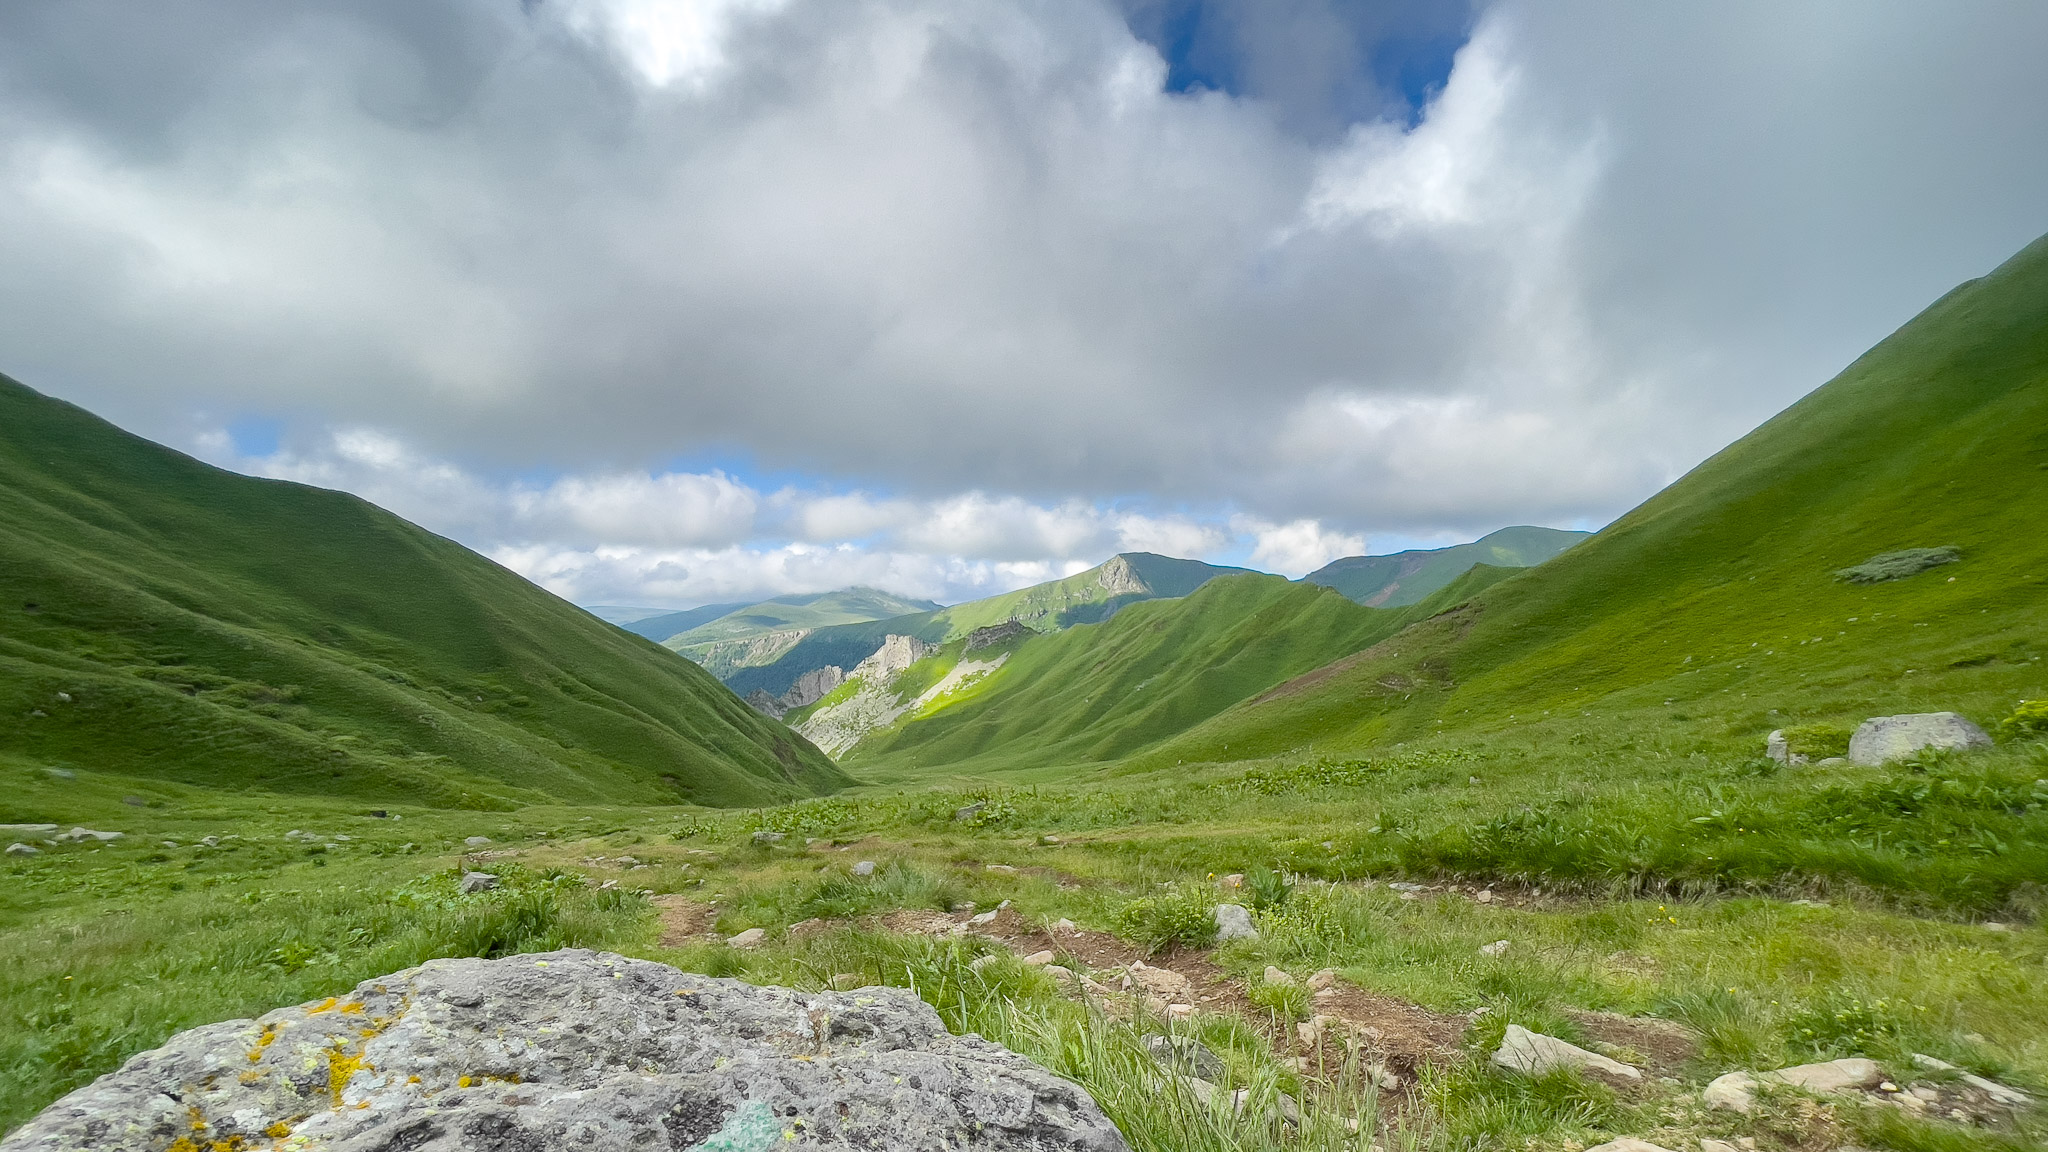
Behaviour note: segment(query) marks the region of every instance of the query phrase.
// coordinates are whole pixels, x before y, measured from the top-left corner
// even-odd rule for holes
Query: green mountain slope
[[[831,790],[847,779],[807,742],[755,713],[697,667],[593,617],[480,556],[343,493],[231,474],[123,432],[83,411],[0,377],[0,716],[0,752],[63,769],[157,777],[203,785],[485,807],[543,800],[756,803]]]
[[[888,634],[911,636],[930,644],[942,644],[1014,618],[1035,631],[1047,632],[1106,619],[1128,604],[1144,600],[1185,596],[1218,576],[1244,573],[1248,570],[1144,553],[1126,553],[1073,576],[933,611],[868,622],[820,628],[758,662],[739,665],[721,677],[741,696],[760,690],[779,697],[805,672],[832,665],[849,671],[877,649]]]
[[[1803,724],[1849,726],[1872,714],[1955,709],[1988,724],[2011,712],[2018,698],[2048,696],[2048,689],[2048,352],[2048,237],[1986,276],[1958,287],[1816,391],[1593,537],[1546,564],[1514,574],[1456,609],[1234,709],[1162,748],[1152,762],[1368,745],[1441,731],[1557,726],[1595,715],[1631,715],[1639,725],[1682,723],[1703,748],[1759,748],[1766,730]],[[1904,579],[1864,584],[1838,578],[1837,571],[1899,549],[1957,546],[1961,560]]]
[[[705,605],[683,611],[629,609],[611,609],[612,615],[607,615],[607,609],[600,607],[586,608],[592,613],[631,632],[659,643],[669,637],[748,606],[745,601]]]
[[[1405,614],[1362,607],[1329,589],[1262,574],[1246,574],[1210,581],[1186,597],[1133,604],[1106,621],[965,654],[959,640],[902,674],[896,691],[907,701],[938,682],[963,659],[1001,665],[867,736],[843,760],[866,779],[914,778],[940,772],[973,775],[1114,761],[1201,722],[1240,700],[1390,634],[1410,618]]]
[[[1590,533],[1531,526],[1516,526],[1498,530],[1471,543],[1430,550],[1412,550],[1388,555],[1343,557],[1302,578],[1306,582],[1334,588],[1355,601],[1374,607],[1398,607],[1418,603],[1479,563],[1508,568],[1528,567],[1545,562],[1588,537]]]

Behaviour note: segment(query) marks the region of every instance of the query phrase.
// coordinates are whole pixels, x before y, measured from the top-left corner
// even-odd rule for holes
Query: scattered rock
[[[1983,729],[1952,711],[1870,718],[1857,728],[1851,739],[1848,759],[1859,765],[1875,766],[1906,757],[1925,748],[1961,750],[1991,746],[1992,742]]]
[[[1153,1034],[1144,1038],[1145,1047],[1159,1064],[1174,1071],[1206,1081],[1213,1082],[1222,1078],[1225,1068],[1221,1059],[1201,1041],[1191,1036],[1172,1036]]]
[[[19,856],[28,856],[39,854],[39,849],[23,843],[17,842],[10,844],[4,851],[6,855]]]
[[[1586,1152],[1673,1152],[1658,1145],[1640,1139],[1624,1137],[1598,1145],[1586,1150]]]
[[[55,768],[46,768],[42,770],[51,778],[68,781],[76,779],[76,772],[67,769]],[[42,715],[39,709],[34,715]]]
[[[1420,883],[1400,881],[1388,882],[1387,887],[1391,890],[1405,893],[1418,892],[1423,890],[1427,887]]]
[[[1053,924],[1052,930],[1055,935],[1073,935],[1078,934],[1078,927],[1071,919],[1061,918]]]
[[[1218,887],[1226,891],[1238,891],[1244,888],[1247,877],[1243,874],[1229,874],[1219,878]]]
[[[1708,1110],[1725,1110],[1748,1116],[1754,1109],[1757,1083],[1752,1074],[1746,1071],[1733,1071],[1717,1077],[1702,1090],[1701,1101]]]
[[[465,894],[472,894],[495,889],[500,886],[500,878],[494,874],[466,870],[461,877],[458,885],[459,891]]]
[[[1871,1059],[1852,1058],[1788,1067],[1759,1074],[1758,1079],[1777,1082],[1816,1093],[1829,1093],[1873,1088],[1884,1079],[1879,1065]]]
[[[1933,1070],[1958,1073],[1958,1080],[1982,1092],[1996,1103],[2015,1109],[2029,1107],[2033,1101],[2030,1095],[2008,1086],[1961,1070],[1953,1065],[1933,1057],[1915,1052],[1912,1057],[1915,1063]]]
[[[124,833],[116,831],[99,831],[78,827],[74,827],[67,832],[59,834],[53,838],[60,843],[77,843],[89,840],[105,843],[122,838]]]
[[[1490,889],[1485,889],[1476,894],[1474,898],[1476,902],[1483,904],[1492,904],[1496,898],[1494,892]]]
[[[1041,966],[1050,965],[1056,957],[1051,950],[1041,950],[1023,957],[1022,962],[1028,966]]]
[[[854,864],[851,870],[853,875],[860,877],[870,877],[876,872],[876,862],[869,860],[863,860]]]
[[[1322,969],[1310,976],[1306,983],[1312,991],[1323,991],[1335,988],[1340,980],[1336,969]]]
[[[1121,981],[1124,991],[1142,994],[1154,1012],[1163,1012],[1168,1004],[1187,1002],[1194,999],[1192,985],[1186,976],[1174,970],[1147,965],[1135,959],[1126,969]]]
[[[1018,875],[1018,869],[1013,866],[1002,864],[985,864],[984,868],[986,872],[1003,875]]]
[[[1268,965],[1264,971],[1263,978],[1267,984],[1289,986],[1295,985],[1296,981],[1290,974],[1276,966]]]
[[[1258,940],[1258,933],[1252,922],[1249,911],[1240,905],[1232,904],[1219,904],[1212,910],[1217,929],[1217,941],[1222,942],[1238,939]]]
[[[759,946],[766,939],[766,930],[757,927],[745,930],[727,939],[726,943],[731,947],[743,949],[749,949]]]
[[[1782,730],[1773,730],[1767,735],[1765,753],[1768,758],[1782,765],[1789,765],[1791,760],[1789,743]]]
[[[760,830],[752,833],[751,842],[757,845],[771,845],[780,843],[786,839],[786,834],[769,830]]]
[[[983,811],[987,806],[985,802],[975,802],[962,807],[955,810],[952,816],[954,822],[967,822]]]
[[[122,804],[133,807],[147,807],[147,802],[143,797],[135,796],[128,796],[123,798]]]
[[[972,913],[977,906],[975,902],[971,901],[957,902],[949,906],[949,910],[954,913]]]
[[[577,950],[491,960],[445,959],[363,983],[350,995],[190,1030],[57,1102],[9,1136],[8,1148],[161,1148],[171,1132],[192,1144],[268,1146],[284,1131],[295,1145],[349,1152],[395,1149],[695,1148],[758,1151],[793,1141],[809,1147],[863,1147],[935,1152],[972,1142],[993,1152],[1125,1152],[1125,1141],[1084,1091],[990,1041],[949,1035],[935,1011],[901,988],[809,993],[687,974],[648,961]]]
[[[1491,957],[1497,957],[1506,952],[1510,946],[1510,941],[1503,939],[1481,946],[1478,950],[1481,954]]]
[[[0,835],[41,835],[55,832],[58,826],[53,823],[17,823],[15,824],[0,824]]]
[[[1602,1075],[1625,1082],[1639,1082],[1642,1074],[1635,1068],[1553,1037],[1532,1032],[1518,1025],[1509,1024],[1501,1045],[1491,1057],[1493,1063],[1503,1068],[1533,1076],[1540,1076],[1560,1068],[1568,1068]]]

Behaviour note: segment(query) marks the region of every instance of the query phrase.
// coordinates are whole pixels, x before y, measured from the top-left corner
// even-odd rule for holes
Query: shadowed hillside
[[[753,711],[697,667],[587,614],[484,558],[346,494],[229,473],[128,434],[78,409],[0,377],[0,715],[0,750],[63,770],[118,773],[208,785],[490,807],[545,800],[759,803],[831,790],[846,779],[806,741]]]

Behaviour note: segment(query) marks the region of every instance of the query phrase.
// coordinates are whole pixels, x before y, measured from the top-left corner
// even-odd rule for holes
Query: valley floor
[[[1922,1053],[2048,1099],[2048,935],[2039,924],[2048,824],[2048,751],[2037,743],[1874,770],[1793,770],[1711,757],[1656,738],[1572,743],[1561,735],[1531,751],[1525,740],[1412,745],[1379,759],[1214,765],[1076,785],[868,792],[769,809],[544,808],[469,813],[219,793],[0,762],[0,818],[123,832],[120,840],[53,845],[0,863],[0,1127],[18,1124],[56,1097],[183,1028],[343,992],[358,981],[437,957],[596,946],[715,975],[806,987],[913,986],[954,1028],[995,1038],[1088,1087],[1137,1148],[1579,1149],[1628,1135],[1687,1152],[1714,1138],[1761,1152],[1858,1147],[1903,1152],[2038,1148],[2048,1142],[2048,1113],[2005,1107],[1913,1058]],[[1701,1090],[1722,1073],[1857,1056],[1878,1060],[1892,1087],[1828,1096],[1766,1091],[1751,1115],[1708,1109]],[[1642,1081],[1618,1086],[1568,1073],[1529,1079],[1488,1062],[1510,1024],[1571,1041],[1642,1069]],[[1188,1067],[1224,1093],[1167,1074],[1143,1041],[1149,1031],[1199,1037]],[[1257,939],[1210,940],[1218,901],[1252,907]],[[498,875],[496,890],[460,894],[463,869]],[[758,927],[751,948],[727,940]]]

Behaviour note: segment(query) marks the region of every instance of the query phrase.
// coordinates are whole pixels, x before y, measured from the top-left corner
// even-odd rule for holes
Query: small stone
[[[1884,1081],[1879,1083],[1877,1087],[1878,1091],[1886,1093],[1896,1093],[1901,1090],[1898,1085],[1890,1081]]]
[[[973,926],[984,926],[993,922],[1002,910],[998,908],[971,916],[968,923]]]
[[[175,849],[179,847],[179,844],[175,841],[165,840],[160,842],[161,847]]]
[[[987,864],[983,866],[987,872],[1004,875],[1015,875],[1019,872],[1016,867],[1003,864]]]
[[[1699,1152],[1738,1152],[1738,1146],[1730,1142],[1714,1139],[1704,1138],[1699,1141]]]
[[[1173,1021],[1184,1020],[1192,1017],[1197,1010],[1194,1006],[1186,1004],[1167,1004],[1165,1011],[1166,1018]]]
[[[40,850],[27,844],[17,842],[11,844],[4,850],[6,855],[19,856],[30,856],[39,854]]]
[[[1052,932],[1057,935],[1078,935],[1078,929],[1074,921],[1067,918],[1061,918],[1052,925]]]
[[[1982,926],[1985,930],[1993,932],[2006,932],[2010,931],[2010,927],[2006,923],[2000,922],[1984,922]]]
[[[1306,983],[1311,990],[1318,992],[1333,989],[1339,981],[1338,970],[1326,968],[1317,972],[1310,976]]]
[[[1475,900],[1479,903],[1484,904],[1489,904],[1493,903],[1495,899],[1495,895],[1491,889],[1486,889],[1481,891],[1475,896]]]
[[[1744,1115],[1750,1114],[1755,1106],[1756,1081],[1750,1072],[1737,1070],[1727,1073],[1714,1079],[1702,1091],[1701,1098],[1703,1105],[1710,1110],[1725,1110]]]
[[[863,860],[854,864],[851,870],[852,874],[858,877],[870,877],[876,872],[876,862],[869,860]]]
[[[202,846],[211,848],[218,846],[219,841],[217,837],[212,836],[208,836],[201,839],[199,842]]]
[[[501,885],[498,875],[480,872],[469,871],[463,874],[459,882],[459,891],[465,894],[471,894],[496,889]]]
[[[2032,1097],[2014,1088],[1973,1074],[1961,1073],[1959,1078],[1962,1082],[1983,1092],[1994,1101],[2010,1108],[2024,1108],[2032,1104]],[[1943,1071],[1962,1072],[1956,1066],[1927,1055],[1914,1053],[1911,1058],[1921,1066]],[[1975,1042],[1982,1043],[1981,1037]]]
[[[1038,842],[1041,846],[1057,846],[1064,842],[1058,836],[1047,834],[1039,837]]]
[[[1221,942],[1238,939],[1258,940],[1258,933],[1252,922],[1249,911],[1240,905],[1232,904],[1219,904],[1212,910],[1217,929],[1217,940]]]
[[[1560,1068],[1570,1068],[1585,1072],[1591,1072],[1630,1082],[1641,1081],[1641,1072],[1630,1066],[1578,1047],[1560,1039],[1532,1032],[1518,1025],[1509,1024],[1501,1045],[1491,1057],[1493,1063],[1503,1068],[1537,1077]]]
[[[1403,891],[1399,893],[1398,898],[1403,901],[1415,901],[1419,899],[1419,894],[1414,891]]]
[[[971,901],[954,902],[950,907],[950,911],[956,914],[961,913],[970,913],[974,911],[977,906],[975,902]]]
[[[1263,976],[1265,982],[1270,985],[1293,986],[1297,982],[1290,974],[1276,966],[1268,965],[1264,971]]]
[[[1832,1093],[1872,1088],[1882,1080],[1881,1070],[1875,1060],[1852,1058],[1788,1067],[1760,1074],[1758,1079],[1773,1081],[1816,1093]]]
[[[1040,950],[1024,957],[1022,961],[1025,965],[1034,967],[1050,965],[1055,958],[1055,954],[1049,950]]]
[[[1651,1142],[1634,1138],[1624,1137],[1589,1148],[1585,1152],[1673,1152]]]
[[[781,842],[787,837],[784,833],[768,830],[760,830],[752,833],[751,842],[757,845],[773,845]]]
[[[956,809],[952,815],[952,820],[956,822],[966,822],[971,820],[986,808],[986,802],[976,802]]]
[[[492,843],[491,838],[484,836],[478,835],[465,838],[464,843],[465,847],[472,848],[486,847]]]
[[[56,693],[56,699],[64,703],[69,703],[73,702],[73,698],[68,692],[60,691]]]
[[[750,949],[759,946],[766,939],[766,930],[757,927],[745,930],[727,939],[726,943],[732,947],[742,949]]]
[[[1491,957],[1501,956],[1510,946],[1510,941],[1503,939],[1481,946],[1478,950],[1481,954]]]
[[[1219,887],[1227,891],[1237,891],[1244,887],[1246,879],[1245,874],[1229,874],[1222,877],[1218,882]]]
[[[144,798],[137,796],[128,796],[123,798],[122,803],[128,806],[135,807],[144,807],[148,804]]]

